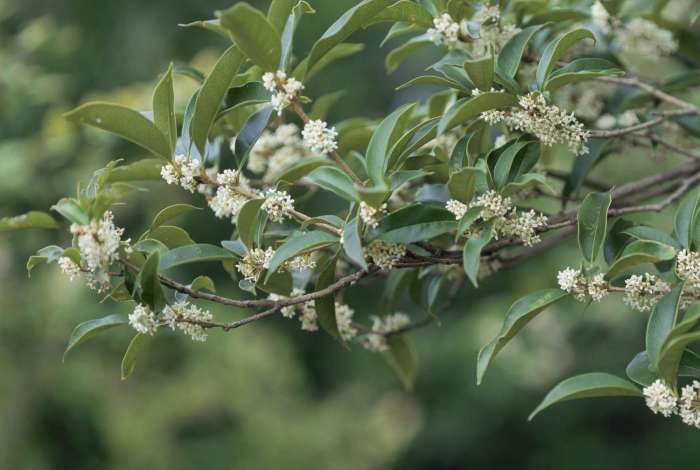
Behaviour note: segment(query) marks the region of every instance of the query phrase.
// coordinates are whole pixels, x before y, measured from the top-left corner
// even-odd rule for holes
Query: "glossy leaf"
[[[342,243],[343,249],[348,258],[365,270],[368,266],[363,253],[359,222],[358,217],[354,217],[347,223],[343,229],[343,239]]]
[[[230,46],[222,55],[216,63],[204,82],[196,98],[194,105],[191,124],[189,130],[193,142],[201,154],[205,154],[207,140],[216,116],[234,77],[245,60],[244,54],[235,46]]]
[[[188,264],[201,262],[220,261],[234,259],[234,257],[229,251],[214,245],[204,244],[194,244],[173,249],[167,252],[160,260],[160,270],[163,271],[175,267]]]
[[[603,59],[578,59],[552,73],[550,77],[545,83],[544,90],[551,93],[566,85],[572,84],[598,77],[622,75],[624,71],[616,67],[615,64]]]
[[[484,92],[475,97],[467,98],[463,98],[456,102],[442,118],[438,126],[438,134],[441,135],[455,127],[480,116],[482,112],[494,109],[513,106],[517,105],[517,98],[513,95],[503,92]]]
[[[323,189],[330,191],[338,196],[351,202],[359,201],[359,196],[353,182],[347,174],[335,167],[328,166],[324,166],[316,169],[308,175],[308,179]]]
[[[589,263],[593,263],[599,255],[603,245],[607,229],[607,213],[612,201],[610,193],[589,193],[584,199],[579,209],[577,216],[578,238],[579,248],[584,259]]]
[[[268,278],[285,262],[297,256],[322,247],[334,244],[340,242],[338,237],[319,230],[308,232],[298,232],[287,239],[275,252],[268,265]]]
[[[499,54],[496,67],[498,72],[502,75],[511,79],[515,77],[521,62],[522,57],[529,42],[536,33],[542,29],[543,25],[534,25],[526,28],[514,35],[503,47]]]
[[[415,107],[415,104],[407,104],[397,109],[382,121],[373,134],[368,146],[366,154],[367,167],[368,175],[376,186],[384,186],[385,182],[384,178],[388,167],[391,146],[396,141],[403,130],[405,121],[411,113]]]
[[[540,404],[531,414],[528,419],[531,420],[538,414],[545,409],[553,405],[564,401],[584,398],[622,396],[642,397],[642,393],[635,385],[626,380],[610,374],[604,373],[588,373],[569,378],[563,381],[551,390]]]
[[[676,324],[678,317],[681,300],[682,290],[682,286],[678,286],[670,291],[659,300],[648,319],[646,334],[646,350],[651,364],[657,365],[662,347],[670,332]]]
[[[427,240],[452,231],[456,230],[456,222],[453,214],[443,208],[430,205],[413,204],[402,208],[383,217],[374,233],[374,238],[385,241],[404,244]]]
[[[318,321],[322,329],[334,338],[340,339],[340,334],[338,330],[335,306],[335,295],[331,294],[317,299],[313,302],[318,316]],[[319,271],[315,286],[315,291],[324,289],[335,282],[336,266],[337,259],[334,257],[324,263]]]
[[[253,249],[255,234],[258,227],[258,217],[261,207],[265,200],[262,198],[248,200],[241,208],[237,217],[237,227],[240,239],[248,249]]]
[[[695,231],[698,224],[698,215],[700,212],[700,191],[694,191],[683,198],[678,207],[675,218],[675,233],[678,240],[684,248],[689,249],[694,238]]]
[[[447,185],[448,190],[451,196],[465,204],[470,202],[474,195],[476,187],[476,181],[479,174],[484,175],[483,171],[479,168],[471,167],[465,167],[450,176]]]
[[[58,228],[57,222],[47,213],[36,211],[31,211],[27,213],[17,216],[0,218],[0,232],[4,232],[27,229],[54,229]]]
[[[636,240],[628,245],[613,264],[605,275],[606,279],[611,280],[616,276],[629,269],[645,263],[649,263],[654,264],[659,262],[672,260],[676,255],[676,251],[673,247],[658,242],[646,240]]]
[[[326,158],[316,157],[305,157],[282,170],[277,177],[277,181],[283,181],[293,183],[309,174],[318,168],[333,166],[333,162]]]
[[[570,295],[559,289],[546,289],[529,294],[513,303],[509,310],[499,333],[492,341],[481,349],[478,356],[477,365],[477,385],[482,382],[485,372],[496,355],[525,325],[546,308]]]
[[[495,63],[493,55],[490,54],[480,59],[468,60],[464,62],[463,67],[469,78],[478,89],[482,91],[486,91],[492,88],[495,70]]]
[[[433,17],[424,7],[410,0],[400,0],[374,16],[371,21],[367,23],[367,26],[381,22],[402,22],[429,28],[433,27]]]
[[[410,341],[403,335],[392,335],[387,338],[388,351],[384,353],[385,359],[407,390],[412,390],[416,380],[417,362],[415,349]]]
[[[265,71],[276,71],[280,63],[281,57],[281,43],[280,34],[275,28],[259,10],[244,2],[239,2],[232,7],[220,13],[221,25],[228,30],[238,48],[254,63],[259,66]]]
[[[270,24],[280,35],[284,29],[293,8],[297,1],[298,0],[272,0],[267,12],[267,19]]]
[[[490,242],[494,235],[496,219],[491,219],[485,224],[477,234],[470,236],[464,246],[463,253],[463,267],[467,276],[475,287],[478,287],[478,278],[481,259],[481,250]]]
[[[232,149],[238,165],[239,169],[245,167],[250,151],[264,131],[268,124],[272,115],[273,108],[270,106],[266,106],[252,115],[246,122],[239,133],[235,138]]]
[[[700,331],[695,330],[700,318],[700,304],[694,303],[685,313],[682,320],[669,331],[661,347],[656,360],[653,364],[653,370],[657,372],[661,379],[674,389],[677,384],[677,379],[682,359],[686,351],[686,348],[693,343],[700,341]]]
[[[194,244],[195,243],[187,232],[180,227],[167,225],[162,225],[149,231],[147,236],[151,239],[157,240],[163,243],[169,248],[175,248]]]
[[[138,357],[145,348],[150,344],[153,339],[151,335],[137,334],[130,342],[121,363],[121,379],[126,380],[134,371]]]
[[[159,276],[160,252],[155,250],[149,255],[141,269],[136,279],[136,286],[141,301],[150,307],[153,312],[160,312],[166,303],[164,292],[161,285]]]
[[[130,164],[116,167],[111,170],[106,182],[144,181],[162,181],[161,171],[163,164],[163,160],[152,158],[150,159],[143,159]]]
[[[595,41],[595,36],[590,30],[583,28],[579,28],[563,34],[548,44],[541,56],[536,73],[537,83],[542,88],[549,77],[556,64],[568,49],[576,43],[584,39],[588,38]]]
[[[65,362],[66,355],[72,350],[86,341],[109,329],[129,323],[123,315],[114,314],[101,318],[87,321],[81,323],[75,327],[70,336],[65,350],[63,356]]]
[[[65,114],[65,118],[70,121],[102,129],[117,135],[138,145],[165,159],[169,159],[171,155],[170,144],[166,137],[154,123],[142,114],[132,109],[120,105],[103,102],[91,102],[83,105]]]
[[[71,222],[80,225],[85,225],[90,222],[90,218],[80,205],[77,200],[70,198],[63,198],[50,208],[56,211]]]
[[[176,119],[174,107],[173,70],[172,62],[155,88],[153,96],[153,104],[154,122],[156,126],[166,138],[170,145],[170,152],[174,152],[177,139],[177,134]]]
[[[157,228],[169,221],[179,216],[189,212],[202,210],[201,208],[187,204],[175,204],[162,209],[155,217],[151,224],[150,229],[152,230]]]

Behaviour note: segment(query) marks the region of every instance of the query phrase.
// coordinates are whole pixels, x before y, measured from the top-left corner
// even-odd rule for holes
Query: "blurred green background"
[[[119,363],[131,333],[125,329],[108,333],[78,349],[62,364],[62,352],[71,329],[81,321],[123,311],[127,307],[104,301],[76,283],[70,284],[54,266],[36,270],[29,281],[24,266],[27,257],[46,244],[69,243],[66,232],[36,232],[3,235],[0,239],[0,469],[395,469],[524,468],[528,469],[691,468],[699,459],[698,434],[674,420],[665,420],[649,413],[640,399],[603,399],[564,404],[527,423],[528,413],[556,381],[576,373],[599,370],[620,374],[643,343],[644,318],[613,299],[585,310],[580,303],[561,304],[540,317],[500,355],[483,386],[476,388],[474,367],[477,350],[495,334],[510,303],[527,292],[553,285],[556,271],[576,259],[573,243],[513,271],[488,280],[478,294],[465,287],[452,307],[443,311],[441,324],[411,334],[419,354],[419,374],[414,392],[405,392],[380,357],[358,348],[347,351],[322,334],[303,333],[296,323],[273,319],[228,333],[213,331],[207,344],[193,344],[184,337],[160,335],[128,381],[119,381]],[[170,61],[193,62],[206,71],[225,44],[217,35],[200,30],[180,28],[176,24],[212,17],[212,11],[230,6],[230,0],[0,0],[0,216],[45,209],[115,157],[132,161],[142,156],[141,150],[101,132],[75,128],[63,121],[60,114],[84,100],[98,98],[146,108],[156,77]],[[421,68],[421,64],[408,64],[387,78],[378,44],[387,27],[373,27],[352,38],[368,45],[364,54],[339,62],[306,86],[310,97],[341,89],[348,91],[329,121],[360,115],[379,117],[403,101],[421,98],[429,89],[396,94],[393,89]],[[115,209],[118,222],[134,237],[160,208],[185,199],[181,191],[160,189],[132,197],[128,206]],[[299,33],[299,50],[305,51],[330,23],[355,2],[351,0],[316,0],[317,15],[307,18]],[[206,214],[196,214],[183,222],[197,241],[213,243],[228,237],[230,228]],[[372,314],[370,287],[355,288],[345,299],[362,317]],[[617,159],[597,171],[620,180],[629,164]],[[187,77],[177,79],[180,107],[194,86]],[[220,292],[230,290],[223,270],[212,265]],[[244,313],[212,308],[219,318],[238,318]],[[654,161],[634,172],[648,172],[669,161]]]

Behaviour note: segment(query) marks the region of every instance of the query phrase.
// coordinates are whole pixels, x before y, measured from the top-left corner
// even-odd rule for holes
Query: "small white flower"
[[[215,196],[208,200],[208,204],[217,218],[224,218],[229,217],[233,219],[237,216],[240,210],[248,200],[246,197],[236,192],[228,186],[218,186]]]
[[[210,322],[213,318],[212,314],[208,311],[202,309],[186,301],[180,301],[170,306],[166,306],[163,312],[163,316],[164,320],[169,327],[175,331],[177,327],[194,341],[205,342],[208,336],[206,328],[202,325],[195,322]]]
[[[310,151],[305,147],[298,127],[294,124],[282,124],[276,128],[274,132],[265,130],[251,150],[247,164],[247,168],[254,173],[261,174],[264,183],[270,184],[275,182],[279,174],[286,168],[303,158],[311,155]]]
[[[410,318],[406,315],[402,313],[396,313],[385,317],[371,316],[373,323],[371,331],[366,337],[362,344],[367,349],[373,352],[385,352],[388,348],[386,337],[387,335],[398,331],[406,326],[410,323]]]
[[[190,192],[194,193],[198,186],[196,178],[202,175],[203,169],[201,162],[190,159],[184,155],[176,155],[173,159],[171,163],[163,166],[161,170],[161,177],[169,184],[174,184],[179,185]]]
[[[617,119],[613,115],[609,114],[605,114],[598,118],[595,123],[595,127],[606,130],[611,129],[615,127],[617,123]]]
[[[592,22],[602,33],[607,34],[611,32],[613,27],[616,23],[615,18],[611,16],[607,10],[600,2],[601,1],[596,0],[591,8],[591,18]]]
[[[437,45],[445,44],[449,47],[453,47],[459,44],[460,25],[452,19],[450,15],[445,13],[440,16],[433,19],[434,28],[427,29],[427,35],[429,39]]]
[[[679,401],[679,408],[678,413],[685,424],[699,428],[700,428],[700,382],[696,380],[681,389],[681,397]]]
[[[314,303],[312,302],[308,302],[301,304],[300,313],[301,329],[305,331],[309,331],[311,332],[318,331],[318,318]]]
[[[470,203],[469,207],[482,206],[481,217],[485,222],[493,218],[504,217],[512,208],[511,198],[502,196],[494,190],[489,190],[489,191],[478,196]]]
[[[292,77],[288,78],[286,73],[282,71],[278,71],[274,73],[268,72],[263,75],[262,80],[264,88],[272,93],[271,99],[271,103],[280,116],[284,109],[289,106],[292,102],[298,98],[304,87],[302,83]]]
[[[446,209],[454,215],[456,220],[461,220],[469,209],[469,206],[459,201],[454,199],[449,199],[446,204]]]
[[[639,119],[634,111],[627,110],[620,115],[617,120],[618,124],[623,127],[629,127],[639,123]]]
[[[574,298],[579,301],[585,301],[587,293],[587,282],[585,277],[580,270],[568,267],[557,274],[557,279],[560,289],[565,291],[574,295]]]
[[[608,283],[604,278],[604,273],[598,273],[592,277],[588,284],[588,293],[591,297],[593,301],[601,301],[609,292],[609,287]]]
[[[660,380],[658,379],[649,386],[643,389],[643,393],[645,397],[646,405],[652,410],[654,414],[660,413],[665,417],[669,417],[677,412],[677,398],[673,390]]]
[[[303,272],[311,270],[316,267],[316,262],[313,258],[312,253],[307,253],[300,255],[293,258],[284,264],[284,268],[289,271]]]
[[[305,295],[305,290],[298,288],[294,288],[288,297],[286,297],[273,293],[268,296],[268,299],[275,301],[279,301],[284,299],[293,298]],[[297,309],[301,309],[301,304],[297,304],[293,305],[289,305],[282,307],[280,311],[285,318],[292,318],[296,315]]]
[[[653,58],[673,54],[678,48],[678,44],[671,32],[658,26],[654,23],[648,20],[640,18],[633,18],[620,29],[617,36],[619,41],[620,49],[627,52],[632,52]]]
[[[648,273],[642,275],[631,275],[625,282],[625,292],[623,298],[623,302],[632,308],[641,312],[650,311],[656,304],[660,298],[670,290],[668,284],[655,276]]]
[[[321,120],[310,120],[305,126],[302,132],[305,145],[315,153],[322,154],[327,154],[337,150],[337,138],[338,134],[334,127],[329,129],[327,123]]]
[[[375,208],[369,205],[362,201],[360,204],[359,211],[360,219],[368,226],[374,228],[378,226],[381,219],[384,214],[386,214],[387,206],[388,205],[384,204],[379,208]]]
[[[294,201],[286,191],[278,191],[271,188],[264,193],[265,200],[260,208],[267,213],[270,220],[278,223],[282,222],[287,218],[291,217],[290,213],[294,210]]]
[[[59,258],[57,262],[60,269],[69,279],[72,282],[75,278],[80,276],[81,272],[80,266],[70,258],[64,256]]]
[[[118,259],[118,250],[122,243],[128,243],[128,240],[122,242],[121,237],[124,233],[124,229],[115,226],[113,220],[113,213],[107,210],[103,215],[102,219],[92,221],[87,225],[79,225],[75,224],[71,225],[71,231],[77,238],[81,258],[89,271],[106,270],[110,264]]]
[[[358,331],[353,325],[354,310],[347,305],[337,302],[335,303],[336,321],[338,331],[343,341],[350,341],[357,335]]]
[[[138,333],[154,336],[157,330],[158,324],[155,315],[147,306],[138,304],[134,309],[132,313],[128,316],[129,323]]]
[[[538,231],[546,226],[549,218],[532,210],[525,212],[520,212],[513,208],[506,216],[501,218],[496,226],[498,237],[510,236],[519,238],[522,243],[526,246],[533,246],[541,241]]]
[[[274,250],[270,247],[265,250],[260,248],[256,248],[248,251],[244,257],[237,265],[237,269],[244,277],[247,280],[255,282],[263,271],[268,268],[270,260],[274,254]]]
[[[495,139],[494,144],[494,148],[498,148],[504,145],[508,142],[508,139],[505,134],[501,134]]]
[[[389,242],[379,240],[375,240],[368,246],[363,249],[365,257],[371,258],[374,263],[381,269],[388,270],[392,268],[406,253],[406,245]]]

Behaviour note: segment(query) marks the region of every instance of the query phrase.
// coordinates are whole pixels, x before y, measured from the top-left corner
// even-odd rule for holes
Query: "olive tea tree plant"
[[[688,348],[700,340],[700,194],[693,190],[700,181],[700,154],[693,151],[700,137],[700,108],[686,100],[693,87],[700,86],[697,14],[691,1],[582,1],[362,0],[333,23],[306,54],[294,48],[295,30],[315,12],[309,1],[273,0],[265,13],[242,1],[208,19],[185,25],[209,30],[231,41],[207,76],[191,66],[169,67],[154,89],[152,111],[142,112],[102,101],[84,104],[66,115],[68,120],[109,131],[138,145],[153,155],[135,162],[115,161],[96,172],[74,197],[61,199],[51,208],[67,221],[63,226],[47,213],[35,212],[0,220],[0,230],[68,227],[74,239],[70,247],[47,246],[29,259],[27,269],[54,261],[71,280],[78,279],[117,302],[133,302],[133,312],[126,318],[114,315],[79,324],[69,339],[68,351],[97,334],[119,325],[136,330],[121,365],[124,379],[133,371],[138,353],[165,327],[204,342],[210,329],[232,330],[269,317],[298,318],[304,331],[322,330],[341,343],[354,343],[383,354],[408,387],[415,379],[415,356],[405,332],[430,325],[449,292],[518,265],[574,236],[578,239],[581,265],[563,268],[549,286],[514,302],[497,336],[478,353],[477,382],[502,348],[542,310],[569,297],[586,304],[617,294],[626,305],[649,315],[645,346],[629,363],[626,379],[602,372],[575,376],[557,385],[532,414],[566,399],[603,396],[642,396],[651,410],[700,428],[700,381],[700,357]],[[430,49],[437,59],[426,71],[398,88],[431,84],[436,91],[422,102],[405,104],[378,122],[360,117],[330,125],[324,120],[340,94],[306,97],[305,84],[322,74],[328,63],[362,51],[364,45],[346,42],[355,31],[379,23],[391,25],[385,40],[397,45],[385,58],[389,73],[424,49]],[[157,180],[190,192],[196,205],[178,204],[161,209],[146,232],[128,239],[109,208],[126,198],[138,180]],[[587,175],[597,164],[632,147],[671,152],[687,159],[674,168],[613,186]],[[217,244],[197,243],[171,220],[204,204],[219,218],[230,220],[234,236]],[[219,261],[242,292],[236,299],[218,295],[207,272],[191,280],[176,280],[168,271],[180,265]],[[344,288],[363,282],[383,283],[385,292],[365,324],[343,300]],[[625,219],[627,215],[660,211],[677,206],[673,233]],[[340,212],[311,214],[304,207],[308,195],[328,191],[346,202]],[[188,75],[199,84],[182,114],[174,108],[173,74]],[[644,61],[673,60],[679,72],[650,82],[635,57]],[[206,302],[247,309],[250,315],[232,322],[212,317]],[[394,309],[406,290],[425,317],[416,320]],[[576,156],[569,171],[555,171],[552,164],[568,152]],[[534,209],[540,200],[556,200],[560,210],[545,212]]]

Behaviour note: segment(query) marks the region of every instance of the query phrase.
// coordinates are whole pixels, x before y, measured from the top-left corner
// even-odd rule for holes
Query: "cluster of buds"
[[[406,315],[402,313],[397,313],[383,317],[374,316],[371,318],[373,323],[371,330],[366,336],[363,342],[363,346],[367,349],[374,352],[385,352],[388,348],[387,339],[387,335],[396,332],[405,327],[410,323],[410,318]]]
[[[307,122],[302,132],[304,144],[313,152],[322,155],[329,154],[335,151],[338,147],[337,140],[338,134],[334,127],[328,129],[328,124],[321,120],[312,120]]]
[[[363,249],[364,256],[371,259],[379,268],[386,270],[393,268],[396,263],[406,254],[406,245],[379,240],[375,240]]]
[[[216,177],[216,181],[218,185],[215,195],[208,200],[208,204],[217,218],[230,218],[234,221],[243,205],[248,201],[248,198],[239,193],[236,189],[239,185],[244,186],[248,185],[245,179],[238,171],[228,169],[220,173]]]
[[[263,182],[269,184],[275,182],[279,174],[286,168],[311,154],[304,145],[301,137],[299,128],[294,124],[281,124],[273,132],[265,130],[251,150],[247,164],[247,168],[254,173],[262,175]]]
[[[661,380],[658,379],[643,389],[646,404],[654,414],[660,414],[665,417],[670,417],[677,414],[685,424],[700,429],[700,383],[696,380],[682,388],[680,398],[674,390]]]
[[[191,192],[194,193],[198,186],[197,178],[202,176],[204,170],[201,162],[190,158],[184,155],[176,155],[171,162],[165,165],[161,168],[161,177],[169,184],[178,185]]]
[[[559,287],[563,290],[573,295],[576,300],[582,302],[587,301],[589,297],[593,301],[601,301],[609,292],[609,284],[605,279],[603,273],[597,273],[589,279],[584,275],[580,269],[575,269],[569,267],[559,272],[557,276]]]
[[[288,77],[284,71],[278,70],[279,71],[265,73],[262,78],[264,88],[272,93],[271,104],[280,116],[284,109],[288,107],[291,103],[297,99],[304,87],[301,82],[292,77]]]

